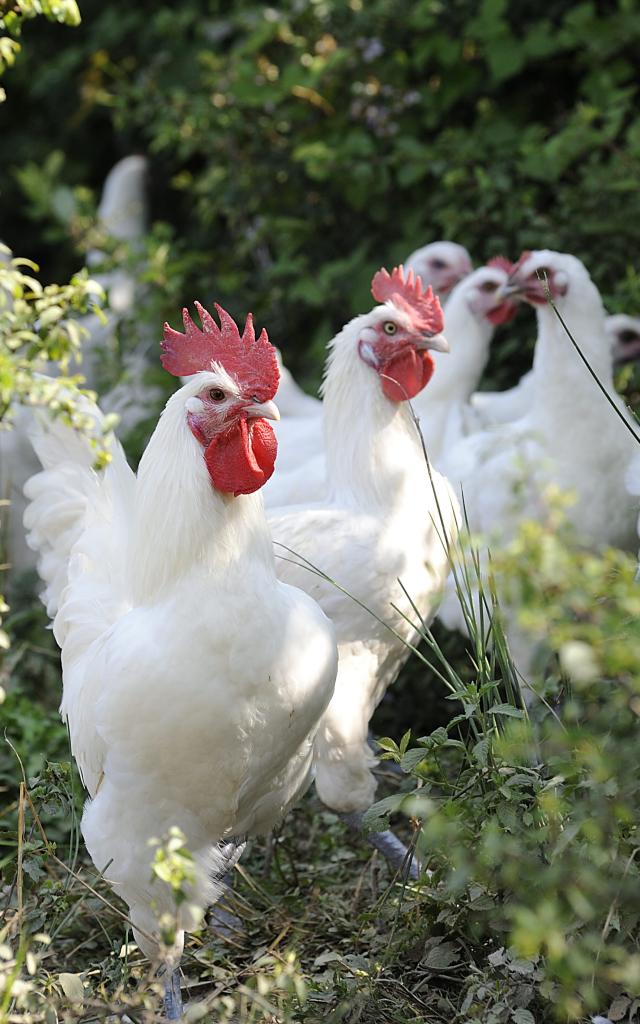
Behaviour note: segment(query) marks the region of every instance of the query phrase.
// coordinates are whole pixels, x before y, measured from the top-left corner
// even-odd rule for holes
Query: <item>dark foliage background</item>
[[[441,236],[466,244],[478,263],[499,251],[514,255],[527,246],[570,250],[586,262],[613,311],[639,311],[640,280],[633,270],[640,212],[640,125],[637,72],[640,14],[633,0],[601,3],[423,0],[402,6],[388,0],[287,0],[278,6],[189,0],[179,5],[85,1],[82,25],[73,31],[42,20],[25,28],[23,57],[5,80],[9,96],[2,112],[0,234],[9,245],[40,260],[46,276],[63,280],[81,262],[90,187],[96,192],[111,164],[131,151],[151,154],[150,187],[155,248],[170,246],[146,316],[167,316],[191,297],[216,298],[241,313],[249,303],[308,386],[317,383],[325,342],[348,317],[366,305],[371,272],[383,262],[400,261],[414,247]],[[502,385],[519,372],[527,359],[521,324],[495,347],[491,378]]]

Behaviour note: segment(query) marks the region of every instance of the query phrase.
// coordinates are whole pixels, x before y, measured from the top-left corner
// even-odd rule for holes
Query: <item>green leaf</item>
[[[523,711],[510,704],[502,704],[495,705],[489,709],[488,714],[493,715],[499,715],[516,718],[523,719],[525,716]]]
[[[399,751],[401,756],[405,754],[407,750],[411,737],[411,730],[409,729],[403,734],[399,747]]]
[[[364,813],[363,822],[364,828],[368,831],[380,831],[389,827],[389,819],[392,814],[399,810],[408,794],[397,793],[376,802]]]
[[[381,737],[376,739],[377,746],[384,751],[399,754],[399,749],[397,743],[389,737]]]
[[[511,1018],[514,1024],[537,1024],[533,1015],[529,1010],[523,1008],[519,1008],[512,1013]]]
[[[483,737],[473,746],[472,751],[473,756],[480,766],[486,767],[488,760],[488,755],[490,747],[490,742],[487,737]]]
[[[425,760],[427,756],[426,751],[422,748],[413,748],[407,751],[400,761],[400,766],[402,770],[408,773],[415,769],[417,766]]]
[[[430,948],[422,962],[427,969],[434,970],[444,970],[459,959],[459,953],[456,945],[449,942],[445,942]]]

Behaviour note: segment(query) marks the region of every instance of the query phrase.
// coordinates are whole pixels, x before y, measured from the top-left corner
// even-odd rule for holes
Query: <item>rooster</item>
[[[300,495],[299,482],[282,474],[308,466],[308,477],[315,485],[304,497],[308,501],[318,496],[324,481],[325,470],[321,414],[322,402],[307,395],[300,389],[287,369],[283,367],[280,387],[277,397],[279,408],[283,408],[283,417],[277,428],[279,444],[279,475],[265,494],[266,504],[293,503]],[[469,255],[465,248],[450,241],[435,241],[415,251],[406,263],[406,271],[413,270],[415,276],[420,276],[424,286],[431,286],[434,293],[444,301],[458,281],[473,270]]]
[[[407,400],[414,398],[430,380],[434,365],[431,351],[446,351],[440,307],[430,288],[423,292],[421,282],[398,268],[390,275],[382,269],[373,277],[372,292],[378,303],[370,313],[356,317],[332,340],[323,388],[327,460],[327,492],[322,502],[269,511],[268,516],[275,541],[280,543],[279,578],[308,590],[335,624],[339,648],[339,666],[335,693],[317,737],[317,792],[326,805],[356,824],[373,799],[377,784],[370,770],[376,762],[367,740],[369,719],[410,653],[407,644],[417,641],[416,615],[428,622],[433,617],[448,571],[448,543],[457,530],[457,501],[446,480],[427,467],[420,436]],[[390,833],[375,835],[372,840],[397,867],[407,853]]]
[[[64,689],[61,712],[70,730],[72,749],[89,796],[82,820],[83,836],[93,861],[128,905],[138,944],[149,958],[159,958],[158,915],[175,910],[171,893],[151,884],[149,840],[178,825],[195,860],[187,900],[178,907],[178,930],[174,946],[166,952],[166,1015],[172,1019],[180,1015],[179,986],[175,974],[185,931],[197,925],[200,912],[221,894],[220,881],[238,845],[232,838],[268,832],[305,790],[311,778],[313,736],[333,691],[337,660],[334,630],[314,601],[298,589],[278,581],[259,489],[273,472],[277,445],[269,420],[278,419],[273,397],[278,383],[277,358],[264,330],[256,339],[250,314],[241,336],[233,319],[217,305],[221,326],[198,304],[202,331],[184,310],[185,335],[165,325],[162,364],[172,375],[194,375],[168,401],[134,476],[116,442],[112,462],[102,477],[93,472],[88,445],[56,421],[33,440],[45,470],[28,482],[25,521],[38,552],[48,608],[62,652]],[[98,409],[87,405],[88,412],[99,421]]]
[[[443,461],[443,470],[463,494],[472,531],[488,536],[499,533],[501,539],[512,537],[520,520],[546,516],[544,489],[549,483],[577,497],[569,515],[577,536],[596,548],[610,544],[631,550],[635,544],[636,505],[625,490],[625,475],[638,445],[618,416],[631,422],[613,386],[611,341],[607,333],[601,297],[582,262],[570,255],[546,250],[523,254],[511,275],[509,293],[537,308],[538,326],[530,404],[519,420],[483,430],[460,441]],[[513,614],[508,615],[508,633],[515,661],[526,680],[530,672],[530,643],[517,631]],[[614,412],[592,378],[547,299],[547,286],[555,305],[619,415]],[[447,625],[464,626],[456,600],[450,594],[439,615]]]

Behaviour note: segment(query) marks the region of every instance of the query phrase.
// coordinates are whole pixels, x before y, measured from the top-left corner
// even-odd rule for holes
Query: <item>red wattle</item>
[[[511,302],[503,302],[487,313],[487,318],[492,325],[497,326],[511,321],[516,314],[517,308],[515,304]]]
[[[271,426],[263,419],[248,420],[243,417],[227,432],[215,436],[205,451],[205,460],[213,486],[221,492],[237,495],[252,493],[264,485],[273,473],[277,451],[277,441]]]
[[[377,370],[381,378],[383,393],[392,401],[401,401],[413,398],[426,386],[434,371],[434,362],[428,350],[418,350],[410,348],[393,357]]]

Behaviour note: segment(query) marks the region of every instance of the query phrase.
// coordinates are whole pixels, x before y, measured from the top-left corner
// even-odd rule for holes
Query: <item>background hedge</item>
[[[640,217],[640,117],[637,100],[640,12],[634,0],[612,2],[423,0],[401,5],[391,0],[285,0],[275,8],[253,3],[186,0],[178,5],[84,0],[82,25],[73,31],[40,19],[23,30],[23,57],[7,77],[0,138],[0,235],[14,250],[40,260],[46,278],[65,279],[82,263],[93,200],[110,165],[129,152],[145,152],[151,159],[149,182],[153,233],[147,244],[151,298],[139,315],[157,324],[186,301],[218,299],[238,314],[250,306],[309,387],[317,383],[326,341],[347,318],[366,307],[370,274],[380,263],[399,261],[418,245],[442,236],[465,244],[478,262],[494,254],[544,246],[573,252],[586,262],[612,311],[640,312],[640,276],[633,270]],[[501,385],[517,375],[529,359],[526,329],[520,321],[495,349],[490,379]]]

